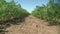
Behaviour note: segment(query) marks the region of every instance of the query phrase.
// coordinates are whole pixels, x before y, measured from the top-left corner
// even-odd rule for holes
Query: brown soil
[[[24,22],[19,25],[13,25],[6,29],[10,32],[6,33],[7,34],[58,34],[57,31],[57,26],[47,26],[47,22],[46,22],[35,17],[31,15],[28,15],[30,16],[26,17]]]

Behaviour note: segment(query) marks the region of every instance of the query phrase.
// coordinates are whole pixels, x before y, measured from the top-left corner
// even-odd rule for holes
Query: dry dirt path
[[[10,31],[9,32],[5,34],[58,34],[57,31],[57,27],[55,26],[47,26],[47,22],[44,22],[44,21],[37,18],[31,15],[27,16],[29,17],[26,17],[24,22],[19,25],[13,25],[10,27],[6,29]]]

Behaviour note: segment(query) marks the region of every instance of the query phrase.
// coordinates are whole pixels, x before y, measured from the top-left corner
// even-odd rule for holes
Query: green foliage
[[[25,17],[29,15],[29,14],[26,10],[21,7],[21,5],[17,4],[12,0],[11,2],[7,2],[4,0],[0,0],[0,34],[6,34],[4,33],[8,31],[5,31],[8,25],[12,24],[11,23],[10,21],[12,20],[14,24],[17,24],[16,21],[20,21],[19,22]],[[17,20],[14,21],[14,19],[16,19],[17,17]],[[8,21],[9,21],[9,22],[8,23]]]
[[[0,3],[0,21],[4,21],[9,20],[15,18],[19,18],[24,17],[28,15],[30,14],[25,10],[26,9],[21,8],[21,6],[17,4],[13,1],[9,2],[7,2],[4,0],[5,1],[1,0]]]
[[[32,15],[33,15],[41,19],[48,21],[49,24],[56,25],[60,24],[60,5],[55,3],[53,2],[55,1],[50,0],[50,2],[46,5],[41,6],[37,6],[35,10],[33,12],[32,10]]]

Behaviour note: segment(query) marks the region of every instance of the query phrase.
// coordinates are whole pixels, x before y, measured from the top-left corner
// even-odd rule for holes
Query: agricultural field
[[[14,0],[10,1],[12,2],[8,2],[5,0],[0,0],[0,34],[60,34],[60,5],[56,3],[54,3],[54,0],[49,0],[49,1],[45,6],[44,4],[41,6],[37,5],[35,9],[30,13],[25,9],[24,8],[23,9],[21,5],[14,2]],[[59,0],[59,1],[60,1],[60,0]]]

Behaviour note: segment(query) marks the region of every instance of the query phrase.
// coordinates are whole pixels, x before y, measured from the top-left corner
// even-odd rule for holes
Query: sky
[[[21,5],[21,7],[25,9],[30,13],[37,7],[35,6],[42,6],[42,4],[46,4],[50,1],[48,0],[14,0],[15,2]],[[9,2],[10,2],[10,0],[6,0]]]

